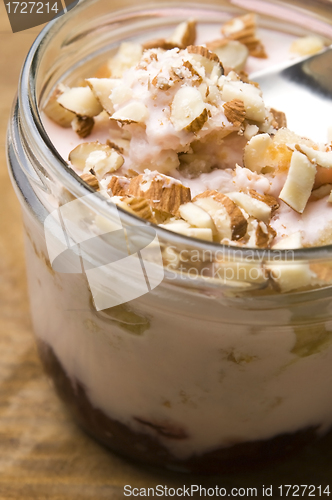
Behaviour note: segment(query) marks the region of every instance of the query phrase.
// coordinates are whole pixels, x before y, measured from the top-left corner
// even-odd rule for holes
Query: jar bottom
[[[87,396],[85,388],[79,381],[73,382],[66,373],[51,347],[45,342],[38,340],[37,344],[40,356],[46,372],[51,378],[59,396],[65,403],[76,421],[87,433],[109,449],[136,462],[155,467],[166,468],[174,471],[207,475],[218,475],[228,473],[234,473],[256,470],[292,454],[318,439],[317,427],[311,427],[289,434],[279,435],[271,439],[240,443],[227,448],[219,448],[199,456],[195,455],[185,460],[179,460],[173,457],[167,449],[156,439],[144,433],[136,433],[127,426],[106,416],[100,409],[94,408]]]

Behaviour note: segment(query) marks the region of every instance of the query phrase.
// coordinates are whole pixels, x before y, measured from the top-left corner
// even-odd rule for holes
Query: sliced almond
[[[108,190],[112,196],[125,196],[130,183],[130,179],[125,177],[112,176],[109,183],[107,187]]]
[[[112,120],[115,120],[123,124],[140,123],[145,123],[145,122],[149,115],[147,107],[141,102],[137,101],[132,101],[122,107],[114,113],[111,117]]]
[[[108,114],[112,115],[114,111],[112,100],[110,98],[111,93],[114,88],[120,84],[119,79],[105,78],[91,78],[86,80],[91,89],[95,96],[98,100],[103,108]]]
[[[148,200],[144,198],[130,197],[126,197],[122,200],[126,205],[126,209],[132,213],[152,223],[156,223],[157,221],[154,215]]]
[[[270,206],[266,203],[262,201],[247,194],[240,192],[233,192],[231,193],[227,193],[227,196],[237,205],[243,209],[246,213],[255,218],[266,223],[270,222],[272,210]]]
[[[273,108],[271,108],[270,111],[271,112],[273,117],[272,126],[276,129],[278,130],[282,128],[287,128],[287,119],[285,113],[281,111],[279,111]]]
[[[223,105],[226,118],[237,128],[241,127],[241,126],[245,119],[246,113],[243,101],[238,99],[234,99],[234,100],[228,102]]]
[[[224,68],[217,55],[206,48],[207,47],[199,46],[192,45],[187,47],[187,50],[191,58],[191,62],[195,62],[204,67],[207,73],[211,75],[212,71],[216,78],[217,79],[224,74]]]
[[[191,201],[190,189],[184,186],[184,185],[170,177],[160,174],[154,176],[150,174],[148,175],[142,174],[131,179],[129,186],[126,193],[136,197],[141,197],[150,200],[150,205],[155,208],[163,212],[167,212],[171,214],[176,215],[181,204]]]
[[[92,131],[94,124],[95,123],[93,118],[89,117],[87,117],[75,116],[75,117],[72,122],[72,129],[80,136],[78,137],[84,138],[88,136]]]
[[[97,100],[90,87],[75,87],[73,88],[68,88],[57,98],[57,102],[66,109],[78,115],[83,116],[93,117],[98,115],[103,109],[99,101]]]
[[[244,156],[243,161],[246,168],[254,172],[260,173],[266,165],[267,157],[267,152],[269,148],[272,144],[272,138],[267,134],[260,134],[251,138],[247,144],[244,150]]]
[[[116,151],[105,144],[101,144],[98,142],[94,142],[90,143],[82,143],[69,153],[69,160],[74,167],[86,173],[93,169],[97,177],[101,179],[105,174],[116,171],[117,169],[121,167],[124,161],[123,157],[116,152]]]
[[[241,81],[228,81],[224,83],[221,93],[222,99],[226,102],[234,100],[242,100],[246,111],[246,118],[259,122],[263,122],[266,117],[266,109],[262,98],[260,89],[259,89],[252,85]]]
[[[85,173],[87,174],[83,174],[80,176],[82,180],[88,184],[89,186],[98,191],[99,189],[99,184],[98,180],[95,175],[94,175],[90,173]]]
[[[331,151],[327,152],[318,151],[304,144],[297,144],[296,149],[300,151],[307,156],[307,157],[311,162],[316,164],[324,168],[332,168],[332,153]]]
[[[266,52],[262,43],[257,37],[256,32],[257,27],[255,14],[250,13],[243,16],[238,17],[234,18],[223,25],[222,30],[221,30],[225,37],[232,40],[236,40],[247,46],[248,49],[251,56],[261,58],[266,58],[267,56]]]
[[[275,244],[271,247],[277,250],[298,249],[303,247],[302,240],[302,235],[301,231],[298,231],[288,236],[286,236],[281,239]]]
[[[247,228],[247,221],[242,212],[231,199],[227,196],[215,191],[208,190],[194,198],[193,202],[208,213],[212,218],[214,222],[220,238],[221,239],[227,238],[231,240],[237,240],[241,238],[246,234]]]
[[[212,219],[210,215],[206,211],[202,209],[197,205],[193,203],[189,202],[189,203],[184,204],[179,207],[179,212],[182,218],[188,222],[192,226],[200,228],[208,228],[215,232],[215,227]]]
[[[314,185],[316,173],[316,168],[305,155],[297,151],[295,151],[292,156],[290,166],[286,180],[282,190],[279,196],[279,198],[292,208],[299,213],[303,213],[311,194]]]
[[[171,36],[167,41],[182,49],[188,47],[186,46],[194,45],[196,38],[196,22],[194,19],[190,19],[187,21],[183,22],[178,25],[174,32]]]
[[[69,128],[72,122],[76,115],[72,112],[66,109],[58,103],[57,99],[65,92],[66,88],[64,85],[60,84],[56,88],[48,100],[46,105],[44,106],[43,110],[48,117],[63,128]]]
[[[171,116],[171,121],[173,124],[176,131],[185,130],[189,132],[197,132],[201,129],[208,118],[208,115],[204,101],[199,90],[193,87],[185,86],[179,89],[175,95],[172,103]]]
[[[249,51],[247,47],[243,44],[238,41],[234,40],[229,40],[225,39],[216,40],[206,44],[207,48],[216,54],[223,66],[233,69],[238,72],[243,70],[249,55]]]

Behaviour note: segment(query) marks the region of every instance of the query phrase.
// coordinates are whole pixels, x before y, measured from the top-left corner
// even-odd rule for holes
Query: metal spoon
[[[262,88],[266,105],[285,112],[287,117],[288,128],[300,135],[308,137],[319,142],[327,142],[328,128],[332,126],[332,46],[323,52],[313,56],[302,59],[298,62],[291,61],[268,70],[257,72],[250,75],[251,79],[258,82]]]

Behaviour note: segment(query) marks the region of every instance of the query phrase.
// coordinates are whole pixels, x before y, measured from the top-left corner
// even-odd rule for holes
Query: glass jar
[[[131,0],[110,3],[104,0],[82,2],[70,12],[47,26],[34,43],[24,65],[9,127],[8,160],[14,186],[22,206],[25,232],[28,276],[33,324],[42,361],[58,392],[77,420],[90,434],[113,450],[141,462],[183,471],[216,473],[248,464],[257,464],[296,449],[326,434],[332,426],[332,246],[291,251],[241,250],[185,237],[147,223],[115,206],[101,194],[94,194],[67,165],[53,146],[43,127],[40,111],[52,89],[59,81],[71,84],[92,74],[123,40],[143,40],[168,33],[180,21],[193,16],[206,26],[216,26],[233,16],[243,13],[241,1],[211,0],[203,7],[190,1],[153,3],[138,6]],[[324,2],[253,2],[250,9],[260,11],[260,26],[298,35],[306,34],[309,23],[317,33],[332,38],[331,7]],[[282,287],[273,287],[271,277],[279,273]],[[286,284],[292,279],[298,280],[295,288]]]

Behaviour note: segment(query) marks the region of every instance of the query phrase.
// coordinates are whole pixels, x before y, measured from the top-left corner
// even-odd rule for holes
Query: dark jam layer
[[[88,398],[84,387],[78,380],[74,383],[67,375],[52,349],[45,343],[39,341],[38,345],[41,358],[47,373],[53,380],[57,391],[61,399],[65,402],[80,425],[92,436],[112,450],[135,461],[154,466],[166,468],[199,474],[220,474],[255,469],[275,460],[295,452],[311,442],[317,439],[316,428],[311,427],[292,434],[285,434],[266,440],[236,444],[228,448],[220,448],[204,454],[192,456],[188,459],[181,461],[172,456],[168,450],[156,439],[144,433],[136,433],[123,424],[106,416],[102,411],[93,407]],[[187,439],[186,433],[177,435],[171,434],[167,435],[167,430],[141,419],[142,423],[154,428],[157,434],[170,439]]]

